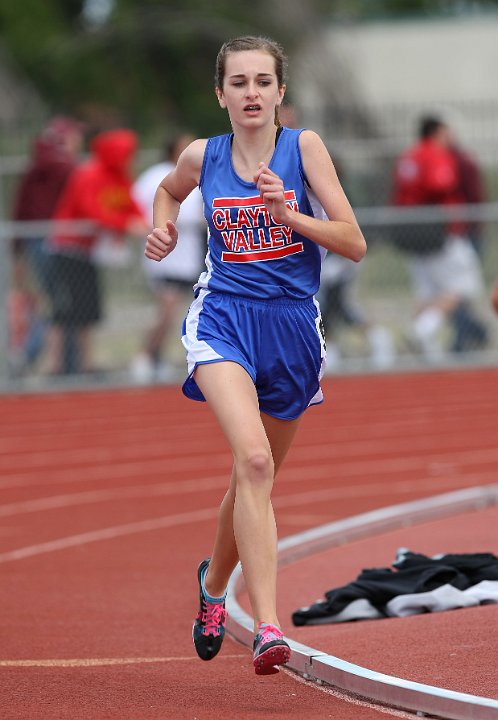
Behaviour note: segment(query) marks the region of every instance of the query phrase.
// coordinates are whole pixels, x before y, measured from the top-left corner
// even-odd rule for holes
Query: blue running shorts
[[[183,393],[190,399],[201,401],[206,400],[193,378],[196,367],[200,364],[224,361],[236,362],[246,370],[255,384],[261,411],[276,418],[291,420],[299,417],[309,405],[322,403],[323,399],[320,383],[325,363],[325,344],[319,306],[315,299],[297,300],[282,298],[263,300],[247,299],[203,289],[192,303],[183,325],[182,342],[187,352],[188,376],[183,386]]]

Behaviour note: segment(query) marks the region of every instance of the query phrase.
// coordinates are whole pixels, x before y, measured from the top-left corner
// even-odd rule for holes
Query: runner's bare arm
[[[161,260],[174,250],[178,238],[178,234],[175,224],[179,211],[181,203],[199,183],[200,175],[206,144],[206,140],[196,140],[185,149],[180,156],[176,166],[161,182],[156,192],[154,200],[153,215],[154,228],[147,237],[145,249],[145,255],[149,258],[157,261]]]
[[[263,163],[254,179],[273,216],[278,222],[286,225],[330,251],[356,261],[361,260],[366,253],[366,242],[343,190],[329,154],[322,141],[316,133],[306,130],[301,133],[300,146],[305,173],[311,188],[330,220],[315,218],[293,211],[285,205],[283,198],[283,182]]]

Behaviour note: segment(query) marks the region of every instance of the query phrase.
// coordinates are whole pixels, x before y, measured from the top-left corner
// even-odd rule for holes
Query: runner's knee
[[[243,482],[260,485],[273,482],[274,466],[270,450],[263,448],[257,448],[248,452],[242,457],[236,459],[236,469],[237,481],[239,485]]]

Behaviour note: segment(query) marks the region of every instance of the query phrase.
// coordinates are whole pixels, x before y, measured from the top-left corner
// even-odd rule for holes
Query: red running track
[[[199,560],[209,553],[218,503],[223,496],[230,467],[230,455],[207,407],[184,400],[176,386],[147,389],[4,397],[0,398],[0,706],[4,720],[116,718],[123,720],[253,718],[369,720],[394,713],[312,687],[285,671],[277,677],[255,678],[249,651],[228,639],[216,661],[203,664],[193,653],[189,630],[196,611],[196,568]],[[324,382],[326,403],[306,413],[298,438],[276,483],[274,495],[280,537],[364,511],[466,487],[496,482],[498,465],[496,393],[498,370],[487,370],[338,378]],[[473,624],[471,610],[459,612],[459,622]],[[360,623],[352,633],[351,642],[361,641]],[[368,660],[368,647],[362,649],[362,658]],[[288,611],[282,597],[280,613]]]

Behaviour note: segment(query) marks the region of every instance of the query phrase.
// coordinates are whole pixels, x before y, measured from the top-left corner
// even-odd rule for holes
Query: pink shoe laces
[[[220,635],[221,627],[224,626],[226,619],[226,611],[222,603],[210,603],[204,600],[203,605],[204,607],[204,611],[199,612],[198,619],[200,619],[203,625],[202,635],[211,635],[216,636]]]
[[[262,627],[260,626],[257,633],[258,643],[265,644],[272,641],[276,640],[280,640],[283,638],[283,634],[280,629],[275,626],[269,624]]]

